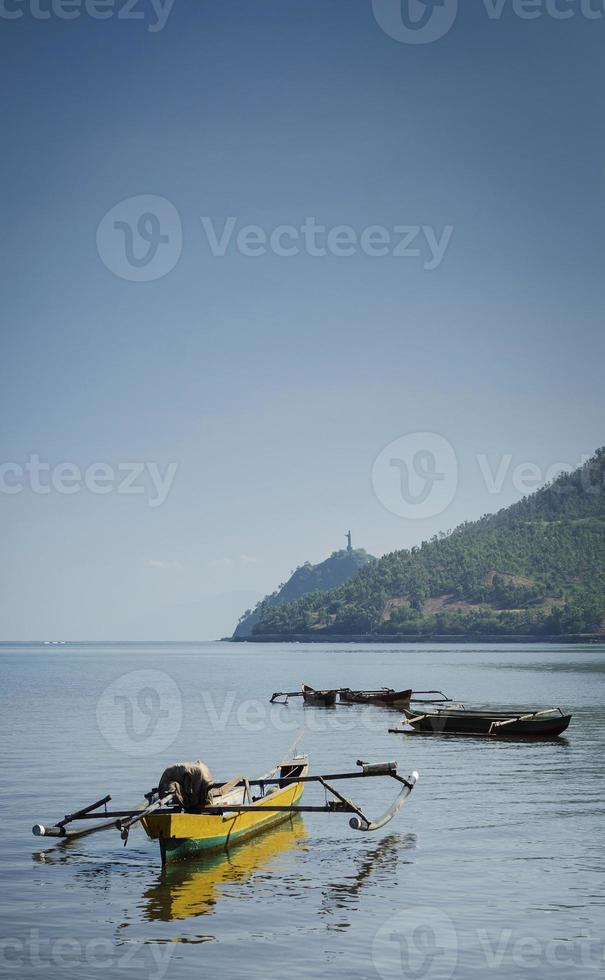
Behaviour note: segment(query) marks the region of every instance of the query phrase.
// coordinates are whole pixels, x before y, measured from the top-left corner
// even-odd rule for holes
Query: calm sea
[[[286,978],[311,977],[448,980],[452,978],[596,978],[605,965],[604,787],[605,751],[605,646],[388,646],[256,646],[204,643],[193,645],[29,645],[0,647],[2,763],[0,968],[11,978],[46,978],[167,977]],[[157,846],[138,829],[124,848],[116,831],[60,846],[31,835],[33,822],[49,823],[111,792],[115,806],[138,804],[169,762],[194,758],[206,759],[216,777],[261,774],[280,758],[301,731],[299,748],[308,752],[315,772],[355,768],[356,760],[399,762],[402,773],[418,770],[421,778],[407,805],[387,828],[372,835],[352,831],[345,815],[306,815],[208,865],[187,862],[162,873]],[[569,707],[574,717],[565,738],[543,743],[493,742],[484,739],[388,734],[399,715],[371,707],[304,708],[298,700],[279,708],[267,703],[273,690],[295,690],[303,680],[315,686],[437,688],[470,705]],[[372,817],[381,815],[398,791],[394,781],[379,779],[346,784]],[[304,801],[320,803],[324,794],[309,787]]]

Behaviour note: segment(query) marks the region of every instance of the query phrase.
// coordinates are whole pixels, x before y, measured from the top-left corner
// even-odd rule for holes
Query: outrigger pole
[[[410,795],[419,777],[416,771],[407,778],[398,775],[396,762],[370,764],[358,761],[361,771],[315,775],[253,779],[240,778],[230,783],[230,788],[257,786],[264,796],[264,787],[317,782],[334,797],[322,806],[272,805],[261,798],[253,803],[210,805],[195,810],[198,815],[221,815],[225,813],[270,812],[298,813],[315,812],[355,814],[349,822],[352,829],[365,832],[378,830],[392,819]],[[170,794],[160,798],[156,797],[157,789],[148,794],[149,805],[143,808],[127,810],[107,811],[106,805],[111,799],[110,795],[74,813],[66,815],[63,820],[48,828],[38,824],[33,827],[33,835],[73,839],[111,828],[118,829],[126,845],[130,828],[151,813],[175,813],[173,809],[161,810],[174,803],[174,796]],[[401,791],[387,811],[374,822],[354,803],[331,785],[333,781],[383,776],[391,777],[403,786]],[[68,829],[66,825],[77,820],[96,820],[105,817],[105,822],[96,826],[80,830]],[[215,782],[209,789],[220,789],[228,783]],[[106,809],[100,814],[95,812],[103,805]]]
[[[66,825],[74,820],[83,819],[89,815],[91,811],[98,810],[101,806],[105,806],[113,798],[109,794],[102,799],[74,813],[65,815],[64,819],[58,822],[54,826],[47,828],[43,825],[39,824],[34,825],[32,829],[34,836],[47,836],[64,838],[73,834],[73,832],[66,830]],[[92,833],[99,829],[105,829],[105,826],[111,826],[108,824],[102,827],[96,828],[91,828],[84,833]],[[94,814],[95,819],[99,819],[101,815]]]
[[[106,808],[102,814],[93,812],[103,806],[113,798],[109,794],[101,800],[75,813],[66,815],[63,820],[48,828],[40,824],[36,824],[32,829],[34,836],[56,837],[64,839],[73,839],[93,834],[108,829],[118,829],[126,845],[130,828],[144,817],[163,806],[168,806],[173,800],[173,795],[169,794],[143,808],[136,810],[131,810],[108,812]],[[109,818],[104,823],[81,830],[66,829],[66,825],[76,820]]]
[[[339,813],[355,813],[349,822],[352,829],[366,832],[378,830],[392,819],[407,799],[419,777],[417,772],[413,772],[407,779],[398,774],[396,762],[370,764],[358,761],[362,771],[321,775],[299,776],[281,778],[241,781],[235,784],[264,787],[268,785],[278,785],[282,786],[294,783],[309,783],[316,782],[322,785],[326,791],[333,795],[334,800],[327,800],[325,806],[306,806],[302,805],[274,806],[264,803],[241,805],[221,805],[205,807],[199,813],[219,815],[226,812],[276,812],[295,813],[316,812]],[[383,776],[390,776],[404,786],[393,804],[379,819],[372,821],[360,808],[331,785],[331,781]]]

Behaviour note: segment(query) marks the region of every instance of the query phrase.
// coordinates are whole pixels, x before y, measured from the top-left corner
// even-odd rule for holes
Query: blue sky
[[[5,555],[0,586],[0,635],[5,638],[200,639],[226,634],[242,610],[305,560],[317,561],[342,544],[350,526],[356,544],[380,555],[512,502],[524,494],[516,466],[533,463],[536,487],[553,463],[576,465],[603,440],[603,51],[605,18],[598,2],[547,4],[529,21],[508,3],[496,20],[483,2],[464,5],[447,34],[426,44],[409,44],[386,33],[373,12],[394,14],[387,0],[282,0],[175,1],[161,31],[150,0],[133,8],[143,19],[118,18],[118,0],[105,21],[92,18],[81,4],[74,19],[40,18],[32,0],[7,0],[3,8],[23,16],[0,20],[5,107],[0,165],[3,192],[2,477],[0,508]],[[385,446],[411,433],[437,433],[453,448],[458,482],[440,513],[396,513],[383,502],[372,465]],[[220,231],[229,217],[269,235],[281,224],[300,229],[307,217],[329,228],[384,229],[394,242],[386,255],[311,255],[243,254],[234,237],[223,256],[213,255],[201,218]],[[133,216],[143,195],[146,215],[162,198],[158,255],[170,270],[145,282],[124,263],[125,231],[114,228],[114,212],[133,228],[135,253],[146,256]],[[84,472],[95,463],[121,474],[108,492],[35,492],[24,467],[35,455],[48,464],[48,480],[62,463]],[[128,463],[177,468],[165,500],[155,507],[153,482],[145,469],[139,494],[117,492]],[[452,235],[437,268],[424,269],[430,254],[422,228],[439,237],[449,227]],[[393,255],[397,226],[415,229],[420,255]],[[485,483],[485,461],[505,474],[496,493]],[[409,0],[412,17],[422,15],[420,0]]]

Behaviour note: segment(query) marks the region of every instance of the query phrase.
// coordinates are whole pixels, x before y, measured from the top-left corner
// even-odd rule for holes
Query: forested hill
[[[605,449],[601,449],[585,465],[508,508],[471,523],[465,523],[448,535],[440,534],[416,548],[394,552],[368,565],[346,584],[321,594],[313,593],[293,602],[276,606],[266,602],[259,605],[255,635],[324,635],[381,634],[418,636],[491,634],[526,635],[602,634],[605,640]]]
[[[233,635],[233,639],[243,639],[251,634],[259,619],[258,610],[290,602],[313,592],[321,592],[332,589],[348,581],[370,562],[374,560],[364,549],[344,549],[335,552],[326,560],[316,565],[307,562],[295,570],[288,581],[282,585],[253,610],[248,610],[243,614]]]

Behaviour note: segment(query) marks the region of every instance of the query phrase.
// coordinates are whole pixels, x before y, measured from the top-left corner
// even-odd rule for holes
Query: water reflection
[[[131,846],[127,851],[121,845],[110,850],[114,857],[107,858],[107,851],[90,850],[82,846],[82,841],[66,839],[44,850],[31,852],[31,858],[35,863],[43,865],[73,865],[76,869],[76,874],[86,875],[89,871],[95,874],[106,873],[114,871],[120,874],[130,873],[133,868],[139,868],[149,863],[149,849]],[[154,857],[157,861],[157,855],[154,850]]]
[[[331,913],[336,909],[351,909],[357,907],[360,894],[370,881],[374,884],[382,883],[390,879],[398,879],[401,865],[414,863],[409,853],[417,847],[417,837],[413,834],[399,834],[393,833],[382,839],[378,845],[358,856],[356,860],[356,869],[350,877],[342,881],[336,881],[329,884],[324,893],[324,911]]]
[[[302,817],[298,815],[272,831],[227,853],[207,857],[202,861],[186,861],[166,867],[158,876],[156,880],[144,893],[143,918],[148,920],[169,921],[212,913],[218,900],[228,894],[224,887],[236,883],[241,884],[257,872],[266,869],[279,857],[291,851],[306,849],[306,831]]]
[[[306,831],[302,817],[297,816],[272,832],[228,853],[207,858],[203,861],[186,861],[164,868],[143,894],[142,919],[166,922],[213,914],[219,901],[240,896],[240,891],[230,892],[230,886],[247,884],[256,874],[279,870],[279,858],[308,849]],[[397,882],[403,864],[413,864],[410,853],[418,845],[415,834],[392,834],[382,839],[376,846],[352,856],[353,870],[349,877],[327,883],[322,892],[320,914],[331,915],[343,909],[350,910],[359,906],[361,894],[369,883],[379,884],[389,879]],[[301,878],[297,882],[300,889],[304,890],[305,881]],[[337,928],[347,928],[349,923],[343,921]]]

